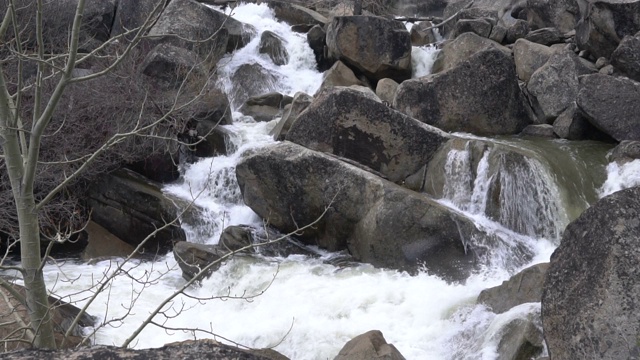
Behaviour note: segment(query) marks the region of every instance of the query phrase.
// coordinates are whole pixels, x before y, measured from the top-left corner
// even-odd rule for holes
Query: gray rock
[[[497,314],[503,313],[514,307],[525,303],[541,301],[544,280],[549,263],[540,263],[523,270],[498,286],[483,290],[478,297],[477,303],[484,304]]]
[[[397,89],[399,85],[398,83],[391,79],[386,78],[379,81],[376,87],[376,94],[383,102],[385,101],[389,104],[393,103]]]
[[[462,34],[467,32],[471,32],[485,38],[489,38],[492,30],[492,24],[490,21],[480,18],[482,19],[462,19],[457,22],[453,31],[453,37],[456,37]]]
[[[449,2],[443,13],[443,19],[447,19],[452,16],[457,15],[454,20],[451,21],[440,28],[441,33],[445,36],[449,37],[453,32],[458,21],[468,19],[479,19],[483,18],[494,19],[498,19],[498,14],[499,6],[494,6],[495,0],[483,1],[475,1],[473,7],[469,8],[465,8],[470,1],[465,0],[459,1],[449,1]]]
[[[346,343],[334,360],[404,360],[405,358],[392,344],[388,344],[382,333],[378,330],[371,330],[352,339]]]
[[[305,229],[300,236],[301,241],[334,251],[348,249],[357,261],[367,262],[375,266],[415,271],[420,264],[429,272],[450,280],[464,280],[481,262],[484,247],[494,241],[478,231],[472,221],[421,194],[406,189],[329,155],[314,151],[289,142],[284,142],[261,149],[241,161],[236,168],[237,179],[246,204],[271,225],[283,232],[288,233],[314,221],[314,226]]]
[[[411,29],[410,34],[411,42],[413,46],[422,46],[436,43],[437,41],[432,29],[429,28],[433,26],[433,23],[429,21],[421,21],[421,22],[414,24]]]
[[[617,69],[635,81],[640,81],[640,32],[634,36],[625,36],[611,56],[611,64]]]
[[[179,241],[174,246],[174,254],[177,262],[182,272],[182,277],[188,281],[192,279],[203,270],[207,268],[198,279],[198,282],[208,277],[214,272],[219,269],[223,262],[222,256],[228,255],[229,251],[216,245],[209,245],[194,243],[183,241]]]
[[[509,44],[514,43],[519,39],[526,37],[530,30],[528,22],[518,19],[515,23],[508,28],[505,38],[505,43]]]
[[[640,83],[624,78],[618,78],[601,74],[580,76],[580,88],[577,99],[577,104],[579,108],[593,125],[618,141],[627,140],[640,140],[640,92]]]
[[[489,34],[489,39],[490,39],[497,42],[498,43],[502,43],[504,40],[506,36],[507,32],[507,28],[499,24],[497,24],[493,26],[490,36]]]
[[[175,205],[163,195],[159,185],[127,169],[123,169],[99,178],[90,189],[87,204],[92,210],[92,220],[119,238],[135,247],[157,229],[176,218],[177,214]],[[174,241],[185,240],[185,234],[177,222],[161,230],[144,243],[142,251],[150,256],[166,253],[172,249]]]
[[[588,209],[576,220],[568,225],[563,235],[562,241],[551,257],[550,265],[545,282],[542,303],[542,317],[545,337],[551,359],[575,359],[577,355],[602,359],[633,359],[640,351],[640,346],[637,341],[640,336],[640,316],[638,311],[640,270],[640,254],[637,242],[640,231],[640,186],[617,192],[602,199]]]
[[[257,121],[269,121],[282,114],[284,107],[292,102],[293,98],[276,92],[272,92],[258,96],[255,96],[248,99],[238,111],[246,115],[252,116]]]
[[[157,9],[155,16],[159,16],[162,12],[168,1],[164,0],[139,0],[137,1],[118,1],[115,16],[111,30],[110,37],[114,37],[122,34],[126,32],[143,26],[145,21],[154,10]],[[124,38],[130,40],[134,38],[135,31]],[[154,23],[152,22],[149,26]]]
[[[323,80],[318,90],[318,92],[324,89],[337,86],[343,86],[347,87],[353,85],[366,86],[366,83],[357,78],[353,71],[341,61],[336,61],[330,69],[326,71],[323,75]]]
[[[226,52],[228,39],[228,32],[223,26],[224,18],[217,15],[215,11],[193,0],[171,0],[149,32],[149,36],[154,43],[162,44],[169,44],[196,52],[206,64],[208,68],[212,69]]]
[[[241,22],[227,15],[214,10],[214,14],[219,17],[223,17],[222,21],[228,34],[227,53],[230,53],[247,45],[257,34],[257,29],[252,25]]]
[[[229,95],[233,108],[239,108],[248,98],[276,91],[276,84],[277,80],[276,76],[256,62],[252,64],[244,64],[239,67],[231,77],[232,85],[232,89]]]
[[[612,161],[622,162],[631,161],[636,159],[640,159],[640,141],[630,141],[624,140],[619,143],[616,147],[607,154],[607,160]]]
[[[330,56],[340,60],[362,72],[367,76],[375,80],[390,78],[399,82],[411,78],[411,40],[408,32],[403,24],[396,21],[374,16],[346,16],[344,17],[335,17],[328,26],[326,41]]]
[[[574,102],[577,96],[579,86],[578,77],[572,55],[567,52],[552,54],[546,64],[541,67],[533,73],[527,85],[528,92],[534,97],[541,112],[544,116],[546,122],[550,122],[563,112],[570,104]]]
[[[597,59],[595,63],[595,67],[599,70],[604,67],[608,65],[610,65],[610,60],[604,57],[601,57]]]
[[[151,78],[164,89],[178,88],[186,82],[188,78],[193,79],[192,77],[203,76],[207,73],[202,67],[197,54],[189,50],[168,44],[159,44],[150,51],[146,57],[141,67],[143,74]]]
[[[525,37],[525,39],[530,41],[536,43],[548,46],[559,43],[564,43],[564,36],[562,32],[555,28],[542,28],[529,32]]]
[[[291,127],[287,135],[288,140],[314,150],[332,154],[349,159],[380,173],[392,182],[400,182],[426,164],[441,144],[449,138],[441,131],[391,109],[379,102],[369,99],[357,91],[347,88],[335,88],[324,91],[317,95],[309,107],[302,113]]]
[[[452,41],[446,43],[442,50],[438,54],[432,70],[433,74],[454,68],[466,61],[473,55],[482,51],[490,49],[498,49],[511,57],[511,50],[494,41],[481,37],[473,33],[464,33],[456,38]]]
[[[640,31],[640,18],[636,15],[640,13],[640,1],[636,0],[628,0],[624,1],[614,0],[600,0],[595,2],[589,3],[582,19],[577,25],[576,30],[576,42],[581,50],[587,50],[595,58],[603,57],[609,58],[625,35],[633,35]]]
[[[87,239],[88,244],[81,254],[81,258],[85,261],[91,262],[94,259],[113,257],[125,258],[131,254],[133,254],[135,249],[132,245],[123,241],[93,221],[89,221],[85,228],[88,240]]]
[[[23,350],[10,353],[6,355],[9,359],[20,360],[97,360],[101,359],[120,360],[130,359],[143,360],[167,360],[171,359],[194,360],[288,360],[288,358],[271,349],[257,349],[249,350],[241,349],[235,346],[225,345],[209,339],[191,340],[168,344],[160,348],[144,349],[139,350],[125,349],[119,347],[99,346],[69,350]]]
[[[556,138],[557,136],[554,131],[553,125],[547,124],[535,124],[529,125],[519,134],[525,136],[537,137],[546,138]]]
[[[502,51],[497,49],[489,49],[476,54],[456,67],[441,73],[403,82],[399,87],[394,102],[394,108],[412,117],[446,131],[460,131],[483,135],[513,134],[518,133],[531,122],[524,98],[519,88],[513,59]]]
[[[525,39],[518,39],[513,46],[513,51],[517,74],[519,79],[525,82],[529,81],[532,74],[546,63],[553,53],[553,51],[550,47],[532,42]]]
[[[539,318],[539,313],[532,314],[526,319],[519,318],[511,321],[501,330],[503,335],[500,340],[497,350],[498,355],[497,360],[519,360],[534,359],[544,351],[544,342],[542,329]]]
[[[259,51],[260,53],[268,55],[274,64],[279,65],[286,65],[289,60],[289,55],[286,49],[286,41],[282,38],[276,34],[272,32],[267,30],[262,33],[259,46]]]
[[[330,21],[325,17],[317,12],[302,6],[288,2],[273,0],[267,3],[270,8],[274,10],[274,14],[278,20],[283,21],[292,25],[305,24],[310,24],[324,26]]]
[[[601,74],[608,75],[613,75],[615,71],[614,67],[611,65],[606,65],[600,69],[599,70],[598,72]]]
[[[533,28],[547,28],[549,27],[558,29],[562,34],[573,30],[580,19],[580,8],[578,2],[581,0],[527,0],[527,15],[529,22]]]
[[[291,105],[285,106],[284,114],[270,134],[274,136],[274,140],[278,140],[281,141],[285,139],[291,126],[302,112],[310,105],[313,99],[310,95],[300,92],[299,92],[294,95]]]
[[[576,103],[574,102],[557,117],[553,124],[553,130],[559,137],[569,140],[607,140],[608,136],[604,134],[590,123],[579,110]]]

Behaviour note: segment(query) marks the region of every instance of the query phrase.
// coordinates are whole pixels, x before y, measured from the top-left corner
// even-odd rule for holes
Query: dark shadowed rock
[[[521,38],[525,38],[529,32],[530,28],[528,22],[518,19],[515,23],[508,28],[505,38],[505,43],[510,44],[516,41]]]
[[[588,50],[591,55],[596,59],[602,57],[608,58],[618,46],[621,40],[627,35],[633,35],[640,31],[640,1],[636,0],[627,0],[623,1],[615,0],[599,0],[588,4],[583,20],[579,22],[576,28],[576,42],[581,50]]]
[[[219,269],[222,264],[222,257],[230,252],[216,245],[208,245],[188,242],[186,241],[178,241],[174,247],[174,255],[182,272],[182,277],[187,280],[191,280],[202,270],[210,266],[201,276],[198,280],[206,278]]]
[[[640,313],[638,309],[640,305],[640,251],[637,245],[640,231],[640,186],[617,192],[600,200],[567,226],[560,245],[552,255],[544,287],[542,302],[542,315],[544,334],[551,358],[559,360],[574,359],[578,356],[601,359],[633,359],[640,351]]]
[[[83,260],[91,262],[94,259],[113,257],[120,257],[125,258],[134,252],[135,249],[132,245],[125,242],[109,232],[101,226],[91,220],[85,228],[86,234],[87,232],[88,243],[81,256]]]
[[[261,36],[259,47],[259,52],[267,55],[271,59],[274,64],[279,65],[284,65],[288,63],[289,59],[289,55],[286,49],[286,41],[282,38],[276,34],[270,31],[264,31]]]
[[[498,314],[503,313],[518,305],[530,302],[541,302],[542,294],[544,280],[549,263],[541,263],[523,270],[498,286],[483,290],[478,297],[477,302],[486,305],[494,312]]]
[[[569,52],[561,52],[552,55],[546,63],[533,73],[527,85],[528,92],[532,95],[540,112],[544,117],[545,122],[551,122],[576,100],[579,85],[578,82],[578,76],[572,56]]]
[[[330,68],[335,60],[330,58],[328,55],[328,51],[326,47],[326,33],[323,27],[319,25],[316,25],[311,28],[307,34],[307,41],[312,50],[313,50],[317,65],[318,71],[325,71]]]
[[[248,99],[238,111],[246,115],[252,116],[257,121],[269,121],[281,114],[285,106],[291,103],[293,99],[289,96],[286,96],[280,93],[273,92],[257,96],[255,96]]]
[[[467,60],[473,55],[482,51],[492,49],[498,49],[511,57],[511,51],[507,48],[492,40],[481,37],[474,33],[464,33],[452,41],[448,42],[438,54],[433,66],[432,73],[436,73],[454,68]]]
[[[610,138],[595,127],[589,122],[578,108],[576,103],[574,102],[557,117],[553,124],[553,131],[561,138],[572,140],[597,140],[610,141]]]
[[[527,83],[530,79],[532,74],[546,63],[553,53],[553,51],[550,47],[532,42],[525,39],[518,39],[513,46],[513,51],[517,74],[519,79]]]
[[[144,25],[147,18],[151,15],[151,19],[154,20],[153,16],[159,16],[168,2],[168,0],[139,0],[135,1],[118,1],[115,16],[111,30],[110,36],[114,37],[131,30],[134,30]],[[133,39],[136,33],[134,32],[126,36],[127,39]],[[148,26],[152,25],[154,21],[151,21]]]
[[[408,80],[399,85],[393,107],[412,117],[446,131],[460,131],[483,135],[513,134],[518,133],[527,125],[531,123],[523,96],[520,90],[512,57],[497,49],[489,49],[476,54],[456,67],[447,71],[417,79]]]
[[[625,74],[630,78],[637,81],[640,81],[640,32],[634,36],[625,36],[611,56],[611,64],[618,70]]]
[[[490,35],[492,30],[492,23],[486,19],[481,18],[479,19],[462,19],[457,22],[453,31],[453,36],[456,37],[462,34],[467,32],[471,32],[476,34],[487,39]]]
[[[172,359],[191,360],[288,360],[288,358],[272,349],[259,349],[249,350],[241,349],[235,346],[225,345],[209,339],[191,340],[169,344],[159,348],[135,350],[115,347],[101,346],[71,350],[25,350],[4,354],[5,358],[16,360],[121,360],[127,359],[146,360],[168,360]]]
[[[196,52],[207,64],[209,68],[213,68],[217,62],[225,53],[227,49],[228,33],[223,24],[225,17],[218,15],[216,11],[193,0],[172,0],[163,11],[158,20],[150,30],[149,35],[153,42],[169,44]]]
[[[88,205],[92,210],[92,219],[97,223],[124,241],[134,246],[138,246],[143,240],[153,232],[176,218],[177,214],[175,205],[163,195],[159,185],[127,169],[123,169],[100,178],[92,187],[89,194]],[[174,241],[185,240],[185,234],[177,222],[159,231],[143,245],[142,249],[147,255],[164,254],[172,249]]]
[[[291,126],[295,121],[299,115],[301,113],[310,105],[313,99],[310,95],[300,92],[299,92],[294,95],[293,100],[290,106],[285,106],[285,110],[283,116],[278,122],[278,123],[271,132],[275,140],[284,141]]]
[[[352,339],[344,345],[334,360],[404,360],[405,358],[396,348],[394,345],[387,343],[382,333],[378,330],[371,330]]]
[[[580,9],[578,3],[579,0],[527,0],[527,17],[529,22],[534,29],[545,28],[549,27],[558,29],[560,33],[565,33],[573,30],[580,19]]]
[[[478,264],[478,259],[482,257],[482,246],[476,247],[479,243],[493,241],[478,231],[472,221],[423,195],[406,189],[329,155],[314,151],[289,142],[283,142],[260,150],[242,160],[236,167],[236,174],[245,203],[271,225],[283,232],[288,233],[304,225],[317,221],[313,227],[305,229],[299,240],[333,250],[348,249],[356,260],[370,263],[376,266],[414,271],[421,263],[427,271],[449,280],[465,279]],[[321,216],[329,205],[327,212]]]
[[[556,134],[554,133],[554,129],[552,125],[548,124],[535,124],[529,125],[519,134],[525,136],[537,137],[548,138],[557,138]]]
[[[4,341],[3,348],[3,352],[27,348],[31,346],[33,339],[30,332],[24,330],[24,324],[30,324],[27,308],[11,293],[3,287],[0,287],[0,327],[0,335]],[[55,340],[57,344],[62,344],[63,338],[65,341],[65,348],[73,348],[82,343],[82,331],[79,327],[88,327],[94,325],[95,319],[91,316],[85,313],[80,317],[78,324],[69,337],[65,338],[64,335],[69,329],[74,320],[80,312],[80,309],[73,305],[56,298],[49,296],[48,299],[51,306],[51,314],[53,323]],[[24,287],[16,284],[11,284],[10,287],[24,298],[27,295]],[[13,359],[15,357],[3,353],[0,357]]]
[[[640,140],[640,83],[622,77],[618,78],[601,74],[580,76],[580,88],[577,99],[577,105],[591,123],[600,130],[619,141],[626,140]]]
[[[247,45],[257,34],[257,29],[252,25],[241,22],[226,14],[217,11],[213,11],[214,15],[218,18],[218,21],[222,23],[228,34],[228,38],[226,51],[230,53]]]
[[[201,65],[197,54],[189,50],[168,44],[159,44],[148,53],[141,67],[143,74],[154,79],[156,84],[160,84],[164,89],[176,88],[180,87],[189,76],[204,76],[206,72]]]
[[[564,43],[564,36],[558,29],[554,28],[542,28],[529,32],[525,37],[526,40],[536,43],[548,46],[558,43]]]
[[[391,78],[397,81],[402,81],[411,77],[411,40],[408,32],[401,22],[373,16],[345,16],[334,18],[327,28],[326,41],[330,56],[340,60],[351,66],[360,70],[367,76],[375,80],[386,78]]]
[[[424,124],[362,95],[359,91],[347,88],[332,88],[324,91],[317,95],[309,107],[302,113],[291,127],[286,139],[311,149],[337,155],[354,161],[380,173],[393,182],[398,182],[403,180],[428,162],[440,145],[448,139],[447,135],[439,130]]]

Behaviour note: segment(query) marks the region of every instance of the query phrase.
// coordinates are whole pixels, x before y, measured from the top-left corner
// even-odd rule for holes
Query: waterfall
[[[499,315],[474,304],[480,290],[497,285],[524,266],[548,260],[565,225],[595,200],[605,177],[602,146],[595,143],[571,143],[560,141],[533,141],[511,138],[489,139],[457,134],[458,139],[434,158],[425,191],[448,206],[454,207],[475,221],[478,228],[501,239],[502,247],[487,253],[491,258],[486,268],[461,283],[450,283],[424,272],[414,275],[365,265],[339,268],[323,261],[334,255],[321,251],[321,258],[309,258],[301,255],[286,257],[236,257],[227,262],[200,286],[190,288],[188,296],[179,296],[164,308],[171,318],[156,318],[169,326],[185,330],[168,331],[149,325],[132,345],[137,348],[158,347],[171,342],[197,338],[229,339],[252,348],[270,347],[295,360],[332,359],[349,339],[369,330],[380,329],[389,343],[393,343],[407,359],[495,359],[499,330],[509,319],[525,317],[539,309],[539,304],[530,304]],[[242,154],[275,142],[269,134],[276,122],[257,122],[235,111],[233,124],[224,127],[232,134],[228,145],[229,155],[203,159],[185,167],[182,180],[163,189],[168,195],[194,203],[195,209],[183,221],[190,242],[215,244],[225,226],[237,224],[263,225],[256,214],[244,204],[235,177],[235,167]],[[120,277],[89,307],[89,313],[112,324],[96,332],[94,340],[97,344],[120,345],[160,302],[185,282],[172,253],[153,262],[131,262],[128,276]],[[233,10],[232,16],[263,31],[273,31],[284,39],[290,52],[290,64],[277,67],[257,51],[258,38],[221,61],[220,76],[221,85],[231,97],[235,110],[243,93],[230,79],[243,64],[259,64],[271,75],[269,89],[289,95],[301,90],[312,95],[320,85],[322,75],[316,71],[313,54],[306,44],[304,35],[291,32],[288,25],[277,21],[267,5],[243,4]],[[91,287],[100,276],[113,271],[115,262],[107,260],[91,265],[71,261],[44,267],[46,280],[55,294],[83,305],[86,297],[78,292]],[[436,49],[415,49],[414,76],[424,76],[430,69]],[[258,295],[250,301],[213,299],[200,302],[192,297]],[[147,287],[135,280],[152,279],[153,285]],[[133,298],[136,302],[132,312],[128,307]],[[196,328],[205,329],[209,334],[191,330]]]

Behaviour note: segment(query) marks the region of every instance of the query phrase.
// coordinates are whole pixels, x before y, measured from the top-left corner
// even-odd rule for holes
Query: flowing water
[[[483,271],[472,276],[464,283],[448,283],[437,277],[424,273],[413,275],[364,265],[340,269],[323,261],[335,255],[321,252],[321,257],[256,258],[238,257],[227,262],[200,286],[188,289],[189,296],[178,296],[153,320],[167,328],[148,325],[132,344],[136,348],[159,347],[166,343],[197,337],[227,339],[251,347],[271,347],[293,359],[332,359],[350,338],[372,329],[380,329],[389,343],[393,343],[407,359],[495,359],[502,326],[514,318],[524,318],[540,312],[540,303],[523,304],[499,316],[474,303],[480,290],[497,285],[525,266],[546,261],[557,244],[563,227],[599,196],[636,183],[639,161],[607,170],[601,160],[606,150],[592,143],[571,143],[559,140],[537,141],[511,138],[488,139],[459,134],[460,146],[450,150],[440,163],[445,183],[434,194],[440,201],[465,213],[487,232],[500,233],[507,246],[493,255],[508,258],[509,246],[525,245],[529,255],[523,262],[495,261]],[[226,127],[234,134],[229,140],[230,155],[204,159],[186,167],[181,182],[165,188],[166,193],[194,202],[198,211],[183,225],[191,242],[215,244],[223,228],[234,223],[261,226],[261,221],[243,202],[235,178],[235,166],[242,153],[274,142],[269,132],[276,122],[257,123],[239,113],[234,113],[235,123]],[[121,345],[163,300],[184,283],[173,254],[151,262],[132,262],[126,275],[118,276],[89,308],[89,312],[108,324],[94,335],[95,343]],[[288,65],[277,67],[257,53],[257,39],[225,61],[221,76],[228,79],[242,63],[258,63],[275,74],[274,89],[290,95],[300,90],[313,95],[323,76],[315,70],[313,56],[302,35],[290,32],[287,25],[276,22],[267,6],[248,4],[235,9],[234,17],[264,30],[274,31],[286,40],[291,59]],[[92,265],[69,262],[45,268],[47,281],[56,294],[84,303],[87,295],[77,292],[94,286],[102,274],[113,272],[115,261],[105,261]],[[434,49],[415,49],[414,76],[423,76],[433,60]],[[235,91],[233,83],[227,81],[222,84],[230,95]],[[213,299],[199,302],[196,297]],[[611,174],[605,183],[605,170]]]

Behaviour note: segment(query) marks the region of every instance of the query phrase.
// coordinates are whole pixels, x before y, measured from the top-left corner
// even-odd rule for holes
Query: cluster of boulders
[[[257,34],[253,26],[241,23],[194,0],[142,0],[134,3],[105,0],[85,11],[84,47],[91,49],[117,35],[126,40],[155,8],[158,14],[143,45],[148,49],[139,75],[171,97],[194,80],[201,95],[193,105],[196,110],[180,139],[197,143],[186,150],[197,157],[226,152],[224,139],[228,134],[218,125],[231,124],[231,107],[239,108],[260,122],[280,118],[272,133],[280,143],[247,154],[237,166],[237,176],[245,203],[281,233],[297,232],[302,243],[348,252],[357,260],[389,268],[414,271],[421,268],[452,281],[464,281],[480,264],[496,239],[484,233],[466,216],[433,200],[434,191],[425,190],[430,163],[458,141],[450,132],[466,132],[481,136],[522,135],[623,142],[627,158],[640,140],[640,0],[432,1],[420,6],[441,13],[447,21],[437,28],[445,39],[431,75],[412,80],[412,46],[436,42],[430,23],[415,24],[410,33],[401,22],[375,15],[349,16],[280,1],[267,2],[279,19],[306,33],[320,69],[326,71],[318,94],[273,94],[274,75],[255,63],[240,67],[232,77],[234,94],[226,94],[217,87],[214,69],[224,54],[246,45],[253,37],[260,36],[260,48],[277,66],[288,63],[287,43],[274,33]],[[603,199],[567,228],[562,243],[552,258],[542,299],[542,316],[548,349],[553,359],[576,358],[576,356],[621,359],[639,355],[637,296],[638,187]],[[95,223],[135,247],[154,230],[176,216],[175,206],[159,191],[158,185],[127,170],[106,176],[90,195]],[[496,295],[492,289],[482,293],[479,300],[499,313],[525,302],[539,301],[546,264],[529,269],[503,286],[508,295]],[[241,242],[222,242],[216,249],[202,249],[181,243],[176,247],[186,279],[227,253],[255,242],[249,231],[225,232]],[[544,349],[535,320],[513,322],[511,345],[503,347],[511,359],[538,355]],[[185,237],[177,225],[163,228],[142,246],[145,252],[164,253]],[[383,343],[380,333],[367,340],[373,347],[360,358],[402,359],[396,349]],[[360,345],[351,344],[339,354],[341,360]]]

